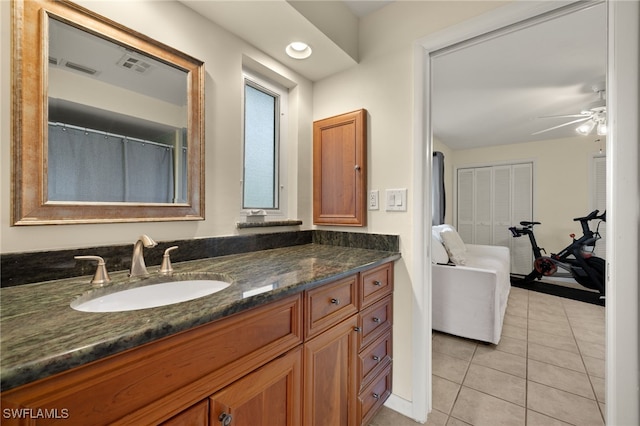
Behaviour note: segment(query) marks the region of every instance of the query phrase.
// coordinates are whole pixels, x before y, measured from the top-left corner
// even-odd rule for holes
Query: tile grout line
[[[593,393],[598,411],[600,413],[601,419],[606,426],[606,421],[604,413],[602,412],[602,408],[599,400],[590,374],[586,364],[584,358],[583,354],[577,339],[570,321],[567,314],[567,320],[568,320],[572,335],[576,344],[580,358],[586,373],[586,375],[589,381],[589,384]],[[565,305],[563,302],[563,307],[566,316],[566,312]],[[606,404],[606,401],[603,403]]]

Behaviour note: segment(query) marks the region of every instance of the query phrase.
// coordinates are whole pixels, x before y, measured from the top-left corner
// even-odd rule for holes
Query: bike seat
[[[541,224],[542,223],[535,221],[536,222],[522,221],[521,220],[520,225],[525,226],[529,226],[539,224]]]

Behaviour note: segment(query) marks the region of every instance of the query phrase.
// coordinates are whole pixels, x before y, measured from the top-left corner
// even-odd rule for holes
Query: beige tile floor
[[[561,425],[604,425],[603,415],[605,408],[604,392],[605,362],[605,312],[603,307],[512,287],[510,294],[500,343],[495,346],[436,332],[433,336],[433,411],[429,415],[427,425],[461,426],[466,425],[548,426]],[[368,426],[406,426],[419,424],[383,406]]]

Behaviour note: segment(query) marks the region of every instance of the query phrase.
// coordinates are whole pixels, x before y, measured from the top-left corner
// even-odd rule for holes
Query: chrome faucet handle
[[[111,281],[106,268],[106,264],[103,258],[99,256],[94,256],[89,255],[85,256],[74,256],[75,259],[80,260],[94,260],[98,262],[95,274],[90,282],[93,287],[103,287]]]
[[[178,248],[178,246],[174,246],[167,248],[164,253],[161,266],[160,271],[159,271],[161,275],[170,275],[173,271],[173,269],[170,258],[170,252]]]

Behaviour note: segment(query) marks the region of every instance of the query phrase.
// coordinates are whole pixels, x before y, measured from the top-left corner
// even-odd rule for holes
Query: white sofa
[[[508,247],[482,245],[464,244],[453,227],[449,225],[432,226],[432,329],[471,339],[498,344],[500,340],[510,287],[510,253]]]

